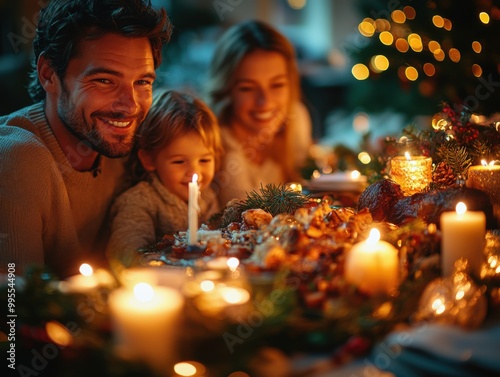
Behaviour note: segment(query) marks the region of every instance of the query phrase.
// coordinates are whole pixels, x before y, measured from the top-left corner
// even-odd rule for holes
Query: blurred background
[[[313,137],[318,144],[356,148],[367,133],[372,137],[398,134],[406,126],[428,127],[433,114],[439,111],[443,101],[455,104],[463,103],[473,111],[488,115],[496,113],[500,102],[500,42],[499,36],[500,1],[476,0],[457,2],[446,0],[412,1],[346,0],[152,0],[155,5],[166,9],[174,26],[173,40],[165,49],[164,62],[159,70],[158,85],[200,92],[206,79],[207,68],[218,36],[230,25],[246,19],[260,19],[271,23],[286,35],[295,45],[299,62],[303,94],[313,120]],[[0,72],[0,116],[32,102],[26,93],[27,77],[31,56],[31,44],[38,10],[47,0],[0,0],[1,19]]]

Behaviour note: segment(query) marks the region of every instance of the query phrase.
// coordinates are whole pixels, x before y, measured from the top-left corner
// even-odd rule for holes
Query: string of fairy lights
[[[351,71],[354,78],[361,81],[390,70],[391,65],[400,64],[395,68],[400,81],[417,81],[420,76],[427,77],[432,77],[438,73],[438,65],[446,59],[458,64],[465,53],[481,54],[484,49],[480,40],[470,40],[469,51],[462,51],[454,45],[451,32],[454,27],[463,27],[467,25],[454,25],[451,20],[438,14],[438,10],[430,19],[436,29],[449,32],[442,40],[423,33],[417,33],[412,30],[411,24],[419,15],[413,6],[405,6],[401,9],[393,10],[388,18],[364,18],[358,25],[359,34],[368,38],[378,38],[380,45],[390,47],[402,54],[410,52],[419,53],[426,53],[420,59],[412,62],[411,56],[397,62],[382,53],[372,55],[366,63],[361,62],[353,65]],[[489,11],[478,11],[477,17],[480,22],[485,25],[500,19],[500,9],[493,5]],[[481,65],[473,61],[470,65],[470,71],[473,76],[480,78],[483,74],[483,69]],[[418,90],[424,95],[428,89],[424,80]]]

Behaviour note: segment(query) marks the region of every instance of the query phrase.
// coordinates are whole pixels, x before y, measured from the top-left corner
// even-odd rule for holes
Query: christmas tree
[[[352,73],[356,80],[351,89],[348,100],[351,106],[373,112],[384,110],[388,108],[412,115],[416,114],[427,115],[434,114],[442,101],[465,106],[472,111],[488,115],[498,112],[500,100],[500,41],[498,37],[500,30],[500,1],[486,0],[472,0],[461,2],[454,2],[450,0],[413,1],[409,0],[392,1],[371,0],[358,0],[358,7],[362,18],[358,26],[359,36],[347,49],[352,62]]]

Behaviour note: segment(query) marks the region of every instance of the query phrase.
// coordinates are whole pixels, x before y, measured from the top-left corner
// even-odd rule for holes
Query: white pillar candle
[[[180,317],[184,302],[181,294],[176,290],[165,287],[154,287],[145,283],[138,283],[133,290],[123,287],[112,291],[109,298],[109,307],[112,320],[117,351],[122,357],[141,360],[145,362],[155,371],[165,375],[167,368],[171,368],[176,359],[177,340]]]
[[[359,290],[368,294],[385,293],[389,293],[397,287],[399,279],[399,273],[398,252],[396,248],[388,242],[380,240],[380,233],[377,229],[373,228],[370,233],[369,237],[364,241],[355,244],[347,254],[345,264],[345,277],[347,281],[357,286]]]
[[[199,194],[198,175],[194,174],[192,178],[192,182],[189,182],[188,212],[188,244],[192,245],[197,243],[198,218],[199,206]]]
[[[478,277],[484,256],[485,237],[486,227],[486,218],[484,213],[480,211],[468,211],[465,203],[459,202],[456,207],[456,211],[443,212],[440,218],[441,235],[442,233],[441,246],[442,274],[446,277],[453,273],[455,261],[461,258],[468,259],[470,271]]]

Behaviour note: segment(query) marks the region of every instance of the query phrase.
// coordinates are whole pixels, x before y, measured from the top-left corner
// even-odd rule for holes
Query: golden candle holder
[[[474,188],[483,191],[488,195],[493,206],[493,210],[498,223],[500,226],[500,165],[478,165],[470,166],[468,170],[468,175],[466,183],[466,187]]]
[[[391,179],[398,183],[406,197],[425,190],[429,186],[432,181],[432,160],[430,157],[420,156],[415,156],[411,157],[407,156],[396,156],[391,159],[390,164],[390,171]]]

